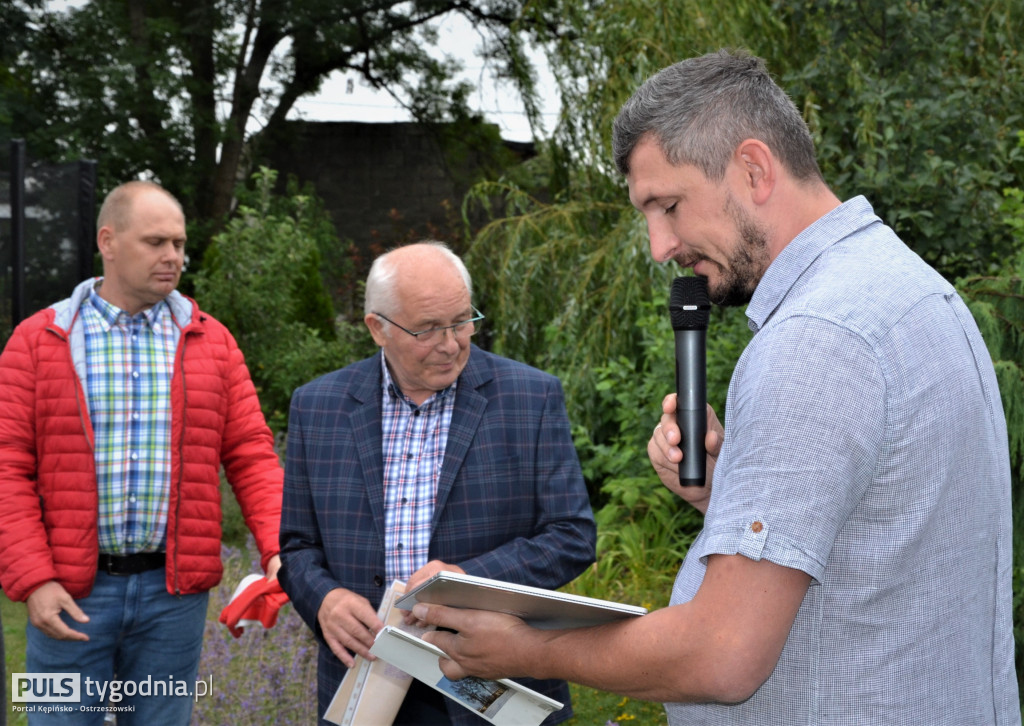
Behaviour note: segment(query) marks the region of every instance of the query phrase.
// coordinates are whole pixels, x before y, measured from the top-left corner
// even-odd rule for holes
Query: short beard
[[[745,305],[749,303],[756,288],[770,262],[767,233],[729,196],[726,201],[725,211],[733,220],[736,225],[739,236],[739,243],[729,259],[727,268],[720,268],[722,272],[721,281],[708,291],[713,303],[724,307]]]

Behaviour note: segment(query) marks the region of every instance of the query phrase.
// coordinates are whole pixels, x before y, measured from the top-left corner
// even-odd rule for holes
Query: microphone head
[[[702,276],[681,276],[674,279],[671,289],[669,306],[673,330],[704,330],[708,329],[711,303],[709,298],[707,277]]]

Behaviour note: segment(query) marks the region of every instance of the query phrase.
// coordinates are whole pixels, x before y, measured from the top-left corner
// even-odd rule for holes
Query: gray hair
[[[377,257],[372,264],[365,283],[364,304],[364,314],[379,313],[390,316],[397,312],[395,289],[395,278],[396,266],[391,258],[391,254],[402,247],[392,249]],[[434,240],[424,240],[415,244],[425,245],[437,249],[454,266],[461,276],[472,300],[472,283],[470,275],[463,261],[445,243]]]
[[[763,141],[797,181],[823,181],[808,127],[792,100],[771,78],[763,60],[745,52],[724,50],[682,61],[663,69],[646,81],[622,107],[613,125],[613,149],[615,165],[623,175],[628,175],[630,158],[637,144],[648,134],[654,136],[670,164],[696,166],[709,181],[720,182],[737,146],[747,138]]]

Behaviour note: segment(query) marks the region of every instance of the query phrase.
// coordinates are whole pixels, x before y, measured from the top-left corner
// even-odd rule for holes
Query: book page
[[[537,726],[550,714],[561,709],[563,704],[513,681],[505,679],[491,680],[469,677],[456,681],[449,680],[440,670],[438,659],[445,656],[443,651],[410,633],[387,626],[377,636],[371,652],[380,659],[390,662],[490,722],[499,726]]]
[[[340,726],[390,726],[399,710],[413,677],[383,660],[369,661],[360,656],[356,656],[354,666],[348,670],[324,715],[325,719]],[[388,626],[404,629],[402,611],[394,606],[396,599],[405,592],[405,582],[396,581],[385,591],[377,616]],[[408,628],[414,632],[423,633],[424,629]]]

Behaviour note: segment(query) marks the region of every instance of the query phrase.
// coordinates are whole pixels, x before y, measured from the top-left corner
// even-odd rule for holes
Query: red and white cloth
[[[245,627],[260,625],[267,628],[275,626],[279,610],[289,599],[276,578],[269,579],[262,575],[251,574],[243,578],[235,590],[228,604],[220,613],[219,622],[224,623],[235,638],[240,637]]]

